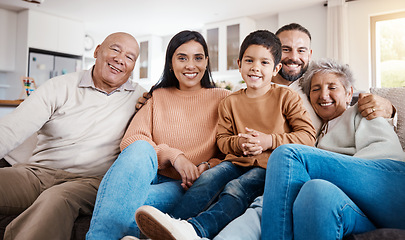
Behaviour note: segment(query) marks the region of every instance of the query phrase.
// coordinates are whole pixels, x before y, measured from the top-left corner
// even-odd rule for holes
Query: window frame
[[[376,26],[377,22],[389,20],[393,20],[401,18],[405,18],[405,11],[399,11],[401,12],[396,12],[392,13],[384,14],[373,16],[370,17],[370,44],[371,52],[370,50],[371,56],[371,78],[372,82],[371,83],[373,87],[381,87],[381,78],[378,82],[377,76],[380,76],[380,70],[377,66],[377,54],[379,54],[379,49],[377,49],[377,37]]]

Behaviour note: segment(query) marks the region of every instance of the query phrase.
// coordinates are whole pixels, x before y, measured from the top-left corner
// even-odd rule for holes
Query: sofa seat
[[[74,226],[72,232],[71,240],[84,240],[90,225],[91,215],[79,215],[74,224]],[[1,215],[0,213],[0,239],[3,240],[3,238],[6,226],[16,217],[19,215]],[[10,166],[4,159],[0,159],[0,168],[4,167],[8,167]]]
[[[402,146],[405,151],[405,105],[403,99],[405,95],[405,88],[374,88],[370,89],[371,93],[379,95],[390,100],[397,109],[398,121],[397,127],[396,131],[399,137]],[[395,229],[378,229],[373,231],[361,234],[358,234],[345,237],[344,240],[401,240],[401,239],[405,240],[405,230]],[[73,230],[71,240],[84,240],[90,225],[91,216],[79,216],[75,222]],[[10,216],[0,215],[0,240],[2,240],[6,226],[17,216]],[[10,166],[4,159],[0,159],[0,168],[3,167]]]
[[[86,216],[82,215],[84,216],[79,216],[75,222],[74,225],[72,232],[71,240],[84,240],[90,225],[91,216]],[[8,216],[4,215],[0,215],[0,238],[3,239],[4,234],[6,226],[16,217],[19,215],[10,215]]]

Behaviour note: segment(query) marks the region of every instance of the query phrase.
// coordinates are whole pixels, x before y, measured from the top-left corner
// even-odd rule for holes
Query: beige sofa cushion
[[[397,127],[396,131],[402,146],[405,151],[405,88],[403,87],[401,88],[371,88],[370,91],[373,94],[375,94],[385,98],[391,101],[391,102],[395,107],[397,111],[398,121],[397,123]]]

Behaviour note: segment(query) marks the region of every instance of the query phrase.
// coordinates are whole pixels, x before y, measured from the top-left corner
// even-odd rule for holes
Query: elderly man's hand
[[[145,92],[142,94],[144,95],[139,98],[138,99],[135,108],[136,106],[136,111],[134,112],[138,112],[143,106],[151,96],[149,93],[150,92]]]
[[[360,93],[358,103],[358,107],[359,111],[362,115],[364,117],[369,120],[373,119],[377,117],[391,118],[393,114],[394,110],[394,109],[390,101],[386,99],[379,96],[368,93]]]

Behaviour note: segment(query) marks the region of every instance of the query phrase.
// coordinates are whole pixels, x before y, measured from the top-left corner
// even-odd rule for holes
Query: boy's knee
[[[245,190],[243,184],[241,184],[241,180],[239,179],[235,179],[227,183],[221,195],[229,195],[236,199],[243,205],[248,205],[249,203],[249,196],[247,195]]]
[[[234,167],[232,163],[227,161],[225,161],[214,167],[203,172],[200,176],[195,183],[196,186],[203,185],[211,185],[220,179],[224,179],[224,176],[231,176],[228,174],[233,173],[233,171]]]

